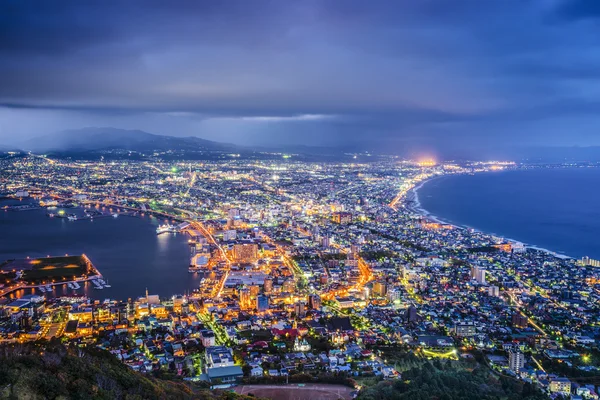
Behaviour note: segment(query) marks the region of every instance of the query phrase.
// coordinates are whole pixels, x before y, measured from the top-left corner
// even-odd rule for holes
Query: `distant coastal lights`
[[[420,159],[417,163],[420,167],[432,167],[436,166],[436,161],[432,158],[422,158],[424,159]]]

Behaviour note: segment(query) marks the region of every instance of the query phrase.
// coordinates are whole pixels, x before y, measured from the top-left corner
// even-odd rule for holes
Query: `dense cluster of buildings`
[[[597,399],[597,388],[566,377],[598,374],[598,344],[600,320],[600,271],[591,260],[577,261],[477,231],[455,227],[422,216],[414,188],[429,177],[516,167],[501,163],[440,164],[389,161],[366,164],[304,163],[289,161],[249,161],[167,163],[131,162],[83,162],[52,160],[32,156],[1,160],[0,167],[8,178],[0,181],[0,191],[38,196],[41,200],[119,206],[176,216],[189,222],[190,243],[203,258],[194,267],[206,276],[196,292],[164,300],[147,294],[137,300],[97,302],[82,298],[45,299],[37,296],[2,302],[0,334],[5,341],[26,340],[56,335],[98,344],[138,371],[166,369],[191,379],[203,379],[222,385],[241,379],[282,379],[301,372],[397,377],[399,373],[378,350],[378,345],[402,345],[422,357],[449,359],[469,358],[481,352],[490,368],[540,386],[550,394]]]

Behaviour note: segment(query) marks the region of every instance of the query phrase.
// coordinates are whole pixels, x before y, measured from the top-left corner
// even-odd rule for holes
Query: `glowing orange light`
[[[417,164],[421,167],[432,167],[436,165],[436,161],[432,158],[425,158],[427,159],[422,159],[417,162]]]

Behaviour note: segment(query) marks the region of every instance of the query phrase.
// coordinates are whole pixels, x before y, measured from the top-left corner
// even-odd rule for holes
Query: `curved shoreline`
[[[468,230],[487,235],[499,237],[510,243],[523,245],[526,248],[532,249],[544,252],[561,259],[568,259],[577,260],[577,258],[545,248],[519,240],[513,239],[502,234],[498,234],[477,228],[464,224],[459,224],[433,214],[425,209],[421,204],[419,200],[419,196],[418,192],[425,184],[441,178],[445,178],[462,175],[473,175],[471,174],[447,174],[423,180],[416,186],[408,191],[406,198],[404,199],[405,207],[411,212],[435,222],[442,224],[449,225],[457,229]],[[406,204],[409,202],[413,204]]]

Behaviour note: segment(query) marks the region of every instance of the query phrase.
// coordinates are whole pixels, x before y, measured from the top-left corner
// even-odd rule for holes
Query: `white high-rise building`
[[[228,230],[223,232],[223,240],[226,241],[232,241],[236,239],[237,238],[237,234],[236,230]]]
[[[596,260],[592,259],[591,258],[586,256],[587,257],[583,257],[579,262],[580,265],[585,266],[600,267],[600,260]]]
[[[525,362],[525,358],[524,354],[517,350],[511,350],[509,353],[509,366],[510,370],[516,373],[519,373],[520,371],[524,366]]]
[[[480,284],[485,284],[486,282],[486,276],[487,270],[483,268],[478,266],[474,266],[471,271],[471,275],[474,280]]]

